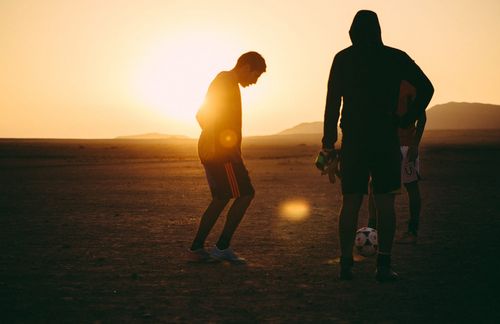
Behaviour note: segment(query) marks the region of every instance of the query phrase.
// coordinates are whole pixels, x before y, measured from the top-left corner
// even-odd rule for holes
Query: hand
[[[409,147],[408,152],[408,158],[410,162],[415,162],[418,156],[418,147],[417,145],[413,145]]]
[[[328,175],[330,183],[334,184],[336,182],[336,178],[341,178],[340,173],[340,168],[339,157],[337,154],[337,157],[331,160],[331,161],[327,167],[327,169],[322,173],[323,175],[325,171]]]
[[[330,161],[336,158],[337,158],[337,150],[333,148],[331,149],[327,149],[323,148],[321,152],[323,152],[324,155],[328,157],[328,161]]]
[[[331,161],[335,159],[337,155],[337,152],[333,148],[331,149],[323,148],[319,153],[316,159],[315,164],[318,169],[324,174],[326,173],[326,170],[331,162]]]

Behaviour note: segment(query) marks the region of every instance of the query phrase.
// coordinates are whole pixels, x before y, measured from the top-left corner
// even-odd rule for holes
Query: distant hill
[[[426,110],[427,114],[427,118],[426,129],[443,130],[453,130],[476,129],[481,130],[496,129],[500,129],[500,105],[496,105],[477,103],[464,103],[451,102],[444,104],[436,105]],[[278,133],[275,135],[321,134],[323,133],[323,122],[314,122],[302,123]]]
[[[119,136],[115,138],[117,139],[188,139],[189,137],[182,135],[170,135],[158,133],[148,133],[146,134]]]
[[[323,133],[323,122],[308,122],[306,123],[302,123],[297,125],[293,127],[280,132],[275,135],[284,135],[305,134],[314,134]]]
[[[477,103],[465,103],[452,102],[444,104],[437,105],[427,110],[427,117],[426,129],[433,129],[462,130],[467,129],[480,129],[484,130],[489,129],[500,129],[500,105],[496,105]]]

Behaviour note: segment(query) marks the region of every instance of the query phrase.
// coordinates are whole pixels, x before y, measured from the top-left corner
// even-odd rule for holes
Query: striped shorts
[[[203,164],[210,189],[213,198],[222,199],[226,199],[237,198],[243,196],[253,195],[255,191],[250,179],[248,172],[243,162],[226,162],[222,163],[205,163]]]

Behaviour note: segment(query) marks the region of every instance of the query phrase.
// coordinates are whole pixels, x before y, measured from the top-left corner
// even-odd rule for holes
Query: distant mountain
[[[275,135],[284,135],[305,134],[314,134],[323,133],[323,122],[308,122],[306,123],[302,123],[297,125],[293,127],[280,132]]]
[[[427,114],[427,118],[426,129],[458,130],[471,129],[485,130],[490,129],[500,129],[500,105],[496,105],[477,103],[464,103],[450,102],[445,104],[436,105],[426,110]],[[319,134],[323,134],[323,122],[314,122],[302,123],[278,133],[275,135]]]
[[[189,137],[182,135],[170,135],[158,133],[148,133],[146,134],[119,136],[115,138],[117,139],[188,139]]]
[[[449,103],[433,106],[427,110],[427,118],[426,129],[442,129],[453,130],[476,129],[480,129],[484,130],[489,129],[500,129],[500,105],[496,105],[477,103],[467,103],[449,102]]]

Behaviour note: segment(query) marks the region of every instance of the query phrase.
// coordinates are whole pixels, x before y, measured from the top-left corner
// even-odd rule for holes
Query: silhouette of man
[[[337,140],[337,125],[342,104],[341,122],[342,138],[340,164],[341,182],[343,198],[339,221],[341,255],[339,276],[341,280],[349,280],[353,278],[352,272],[353,260],[352,251],[359,211],[364,196],[368,191],[368,183],[371,176],[376,207],[378,211],[378,227],[379,247],[376,276],[377,281],[393,281],[399,276],[391,269],[391,253],[395,228],[394,198],[400,189],[401,180],[400,167],[401,163],[398,127],[406,127],[414,122],[424,111],[430,101],[434,90],[430,81],[409,56],[402,51],[383,45],[380,26],[376,13],[366,10],[360,10],[355,16],[349,32],[353,45],[336,54],[333,61],[328,83],[328,89],[324,119],[323,154],[331,157],[335,152],[334,145]],[[396,115],[400,85],[404,79],[416,88],[416,98],[403,116]]]
[[[189,252],[190,261],[200,262],[214,260],[223,260],[235,263],[245,263],[244,259],[238,256],[230,247],[231,238],[242,219],[254,196],[254,189],[243,161],[241,154],[242,105],[239,85],[246,87],[256,83],[262,73],[266,71],[266,62],[258,52],[247,52],[239,57],[233,70],[220,72],[210,84],[204,103],[198,112],[196,117],[202,130],[198,144],[198,154],[204,167],[212,197],[210,204],[202,216],[199,227]],[[222,232],[214,248],[209,253],[204,247],[205,240],[228,202],[235,199],[228,212],[226,222]]]
[[[405,129],[399,128],[399,134],[401,154],[401,180],[406,189],[409,202],[409,210],[410,216],[407,229],[402,236],[396,239],[395,243],[400,244],[416,244],[420,220],[421,204],[421,198],[419,184],[420,176],[419,147],[425,127],[427,117],[425,111],[417,120],[416,122]],[[400,89],[400,98],[398,106],[398,113],[406,111],[407,104],[414,100],[416,93],[415,88],[406,82],[402,82]],[[377,211],[373,197],[373,191],[370,189],[369,198],[369,216],[368,227],[375,228],[377,227],[376,215]]]

